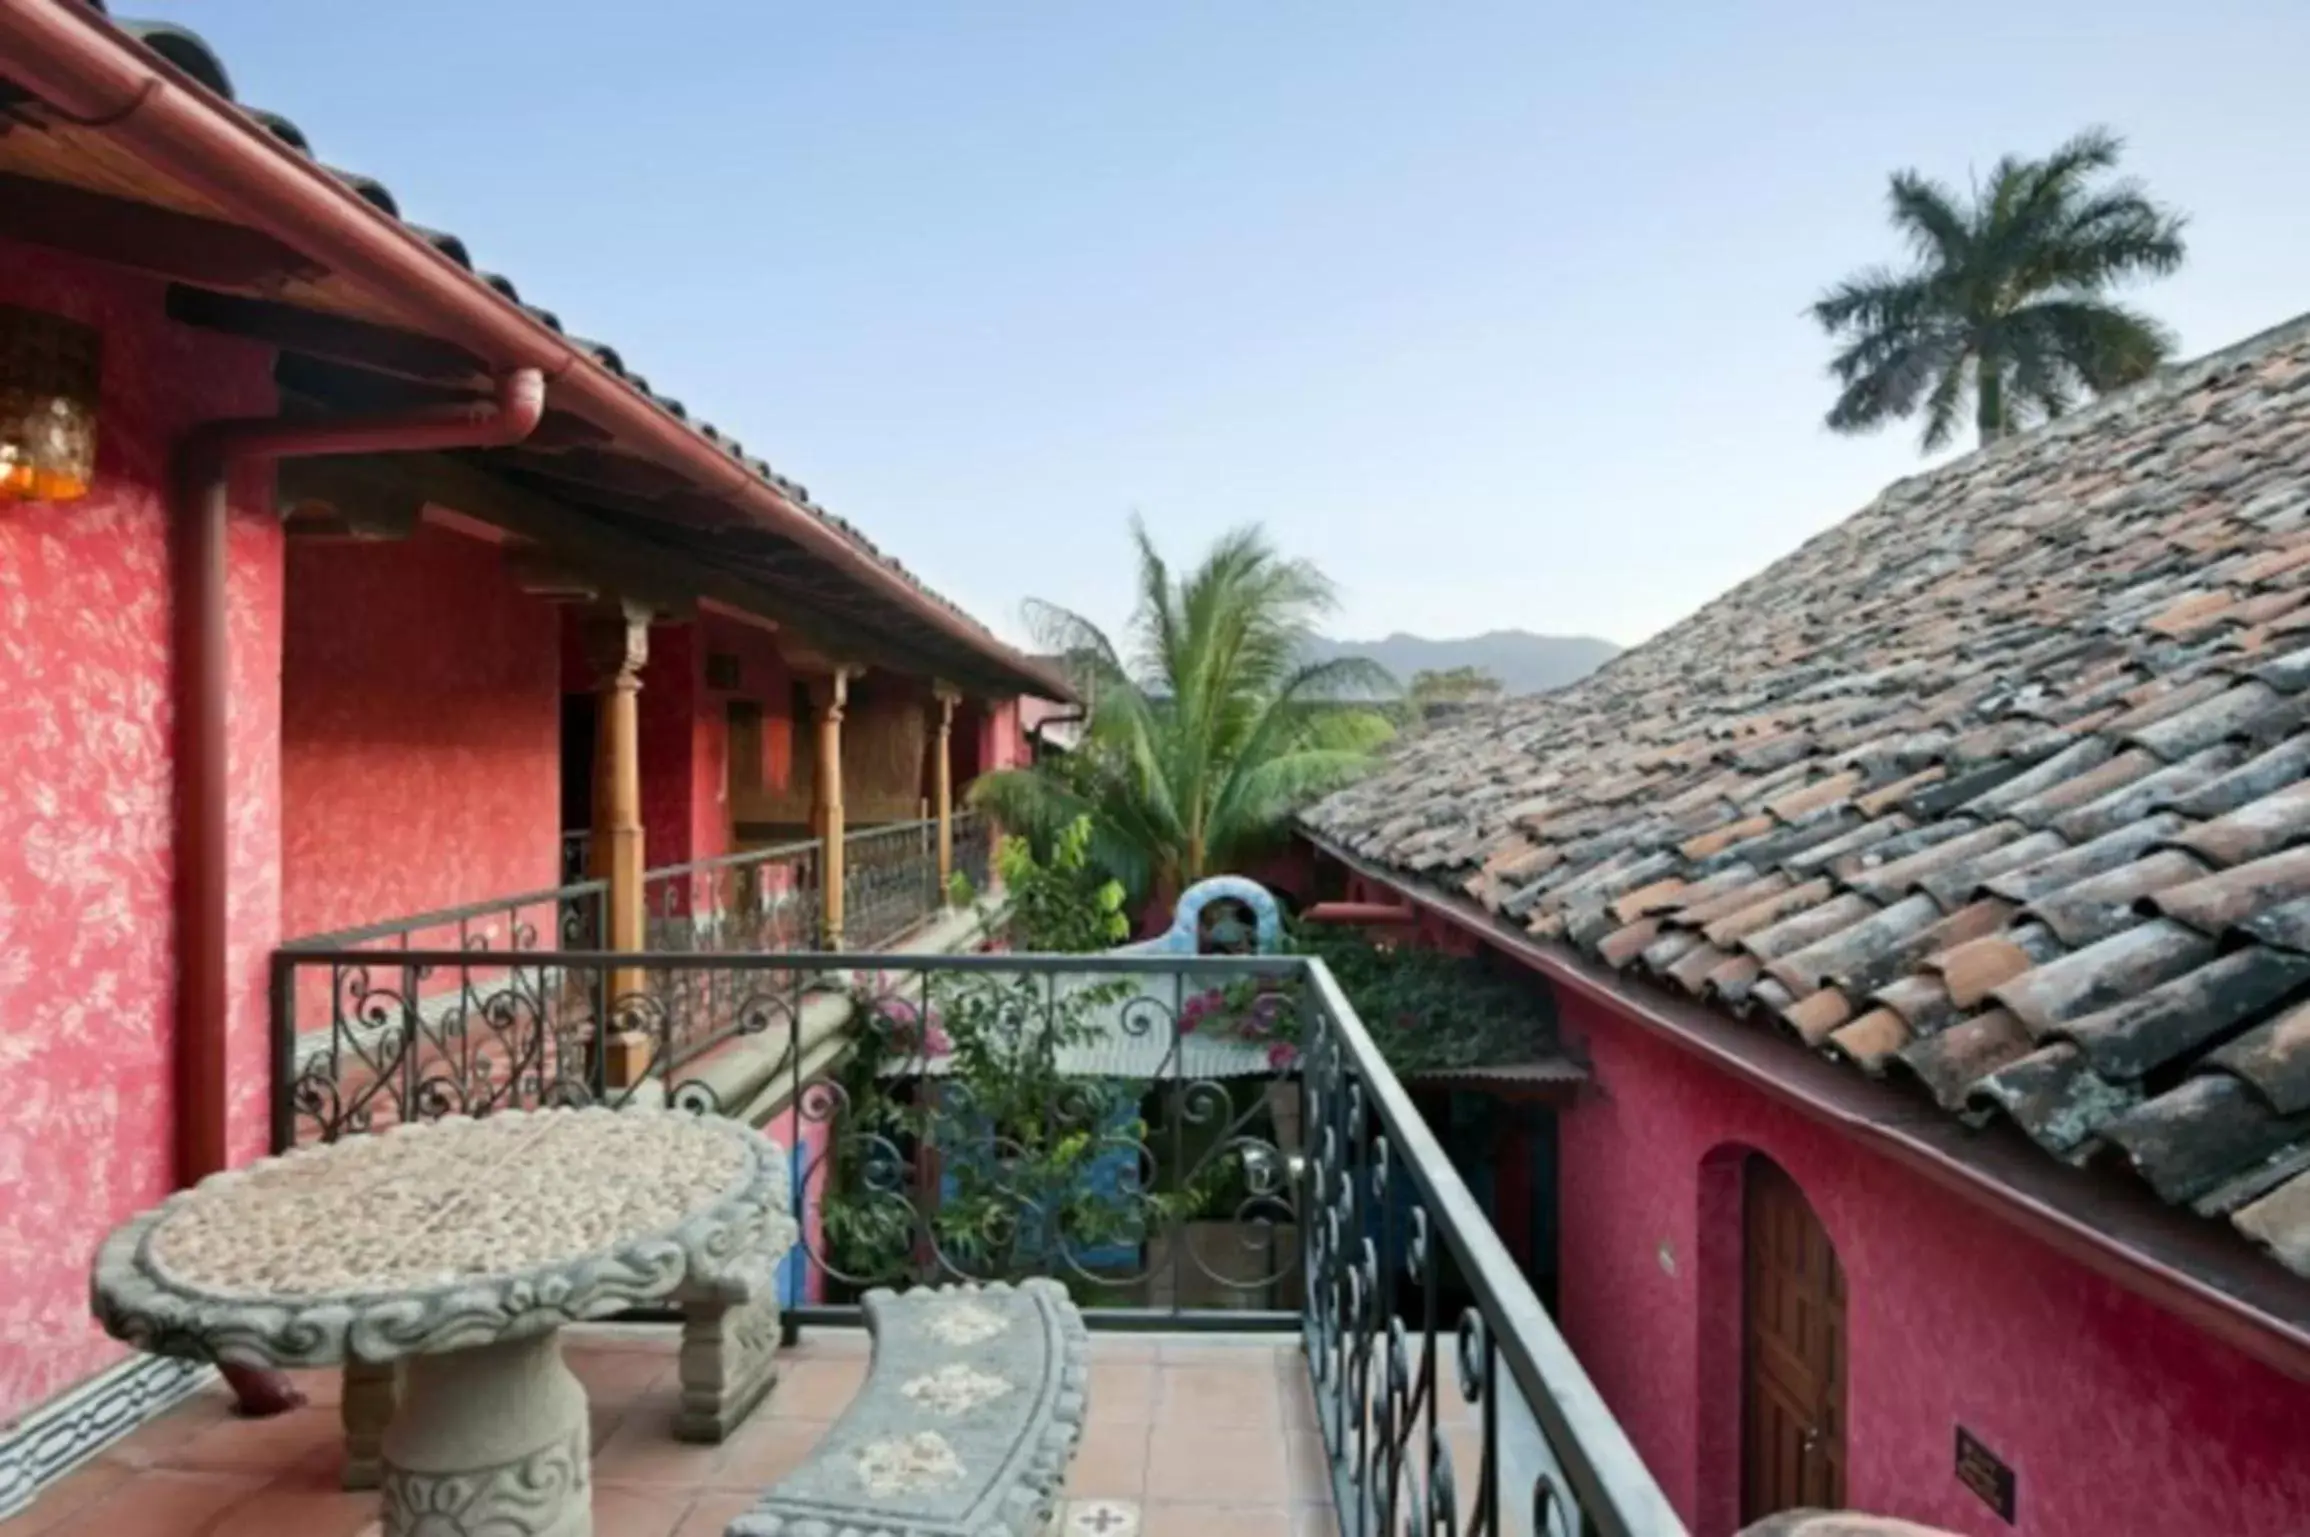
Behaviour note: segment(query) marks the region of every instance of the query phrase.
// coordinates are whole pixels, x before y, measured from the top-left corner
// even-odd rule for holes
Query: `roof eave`
[[[2135,1191],[2047,1159],[2026,1140],[1999,1130],[1975,1134],[1942,1117],[1920,1117],[1914,1103],[1887,1087],[1859,1077],[1774,1034],[1748,1029],[1694,1004],[1642,988],[1564,945],[1536,938],[1476,904],[1367,861],[1303,826],[1300,834],[1317,850],[1401,895],[1416,908],[1517,959],[1554,983],[1607,1006],[1620,1018],[1858,1143],[1871,1147],[2127,1289],[2195,1323],[2243,1352],[2299,1381],[2310,1382],[2310,1285],[2255,1252],[2234,1234]]]
[[[538,367],[561,403],[666,460],[701,487],[916,614],[1029,693],[1073,703],[1074,694],[1056,677],[778,491],[748,464],[660,405],[581,346],[453,260],[407,223],[375,205],[265,128],[255,117],[140,43],[92,5],[0,6],[0,50],[10,78],[74,117],[99,121],[138,154],[209,197],[235,217],[324,265],[408,314],[429,333],[464,346],[500,370]]]

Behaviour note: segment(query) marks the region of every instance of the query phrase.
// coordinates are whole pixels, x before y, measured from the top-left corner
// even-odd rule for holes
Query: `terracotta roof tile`
[[[2290,1115],[2310,1111],[2310,1005],[2297,1005],[2243,1034],[2209,1056],[2208,1063],[2249,1083],[2277,1112]]]
[[[2162,1195],[2234,1223],[2282,1262],[2310,1276],[2310,319],[1889,489],[1870,506],[1580,683],[1405,739],[1385,768],[1309,813],[1311,828],[1367,858],[1473,894],[1534,931],[1784,1029],[1854,1068],[1914,1083],[1946,1111],[2011,1119],[2052,1155],[2100,1169],[2112,1148]]]
[[[1872,1076],[1881,1076],[1892,1057],[1909,1044],[1913,1037],[1910,1026],[1899,1013],[1887,1008],[1877,1008],[1833,1031],[1827,1040],[1831,1054],[1847,1058]]]
[[[1984,1120],[1996,1112],[2006,1115],[2047,1151],[2066,1158],[2080,1153],[2099,1128],[2141,1101],[2138,1088],[2109,1082],[2094,1072],[2085,1056],[2073,1044],[2059,1042],[2041,1047],[2006,1063],[1974,1083],[1965,1098],[1973,1119]]]

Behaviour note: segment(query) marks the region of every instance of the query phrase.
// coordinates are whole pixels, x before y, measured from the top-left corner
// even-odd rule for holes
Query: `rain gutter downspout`
[[[1411,905],[1368,902],[1337,901],[1317,903],[1307,909],[1302,916],[1302,922],[1348,926],[1409,926],[1417,921],[1416,911]]]
[[[262,230],[497,366],[539,368],[554,384],[558,404],[595,422],[721,497],[738,503],[752,518],[884,595],[927,624],[1059,700],[1073,702],[1074,691],[760,479],[743,461],[710,442],[558,333],[265,130],[262,125],[148,53],[92,7],[65,0],[0,0],[0,56],[6,76],[77,122],[106,130],[147,160],[204,194],[230,215]]]
[[[227,1044],[229,945],[228,545],[232,481],[238,470],[291,458],[498,446],[518,441],[534,430],[544,411],[545,380],[538,369],[523,367],[500,376],[493,400],[382,417],[350,417],[306,423],[269,418],[217,421],[194,428],[178,447],[172,484],[174,661],[172,687],[176,721],[175,917],[177,948],[173,1075],[173,1170],[177,1186],[188,1187],[227,1165]],[[280,1374],[226,1368],[244,1413],[276,1413],[302,1401]]]

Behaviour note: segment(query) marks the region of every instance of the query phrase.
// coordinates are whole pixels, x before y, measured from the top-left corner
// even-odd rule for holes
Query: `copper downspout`
[[[1417,914],[1410,905],[1364,902],[1339,901],[1318,903],[1309,907],[1302,916],[1302,922],[1348,926],[1382,925],[1409,926],[1417,922]]]
[[[311,423],[258,419],[213,422],[194,429],[179,447],[173,478],[176,759],[175,909],[178,975],[174,1024],[174,1172],[178,1186],[189,1186],[226,1166],[229,848],[228,659],[228,544],[232,479],[241,468],[297,457],[495,446],[518,441],[532,432],[543,414],[545,382],[536,369],[517,369],[500,377],[493,401],[375,418],[352,417]],[[245,1414],[276,1413],[301,1401],[281,1375],[226,1368]]]
[[[385,213],[364,202],[321,168],[113,28],[99,12],[74,0],[0,0],[0,71],[63,113],[115,136],[138,155],[211,198],[222,210],[274,236],[485,359],[543,370],[555,383],[557,403],[599,424],[748,512],[753,519],[851,574],[935,628],[1062,701],[1074,698],[1070,687],[940,602],[807,510],[789,501],[744,465]]]

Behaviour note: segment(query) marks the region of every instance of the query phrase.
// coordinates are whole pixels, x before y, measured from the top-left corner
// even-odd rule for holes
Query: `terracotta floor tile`
[[[624,1403],[589,1400],[589,1447],[597,1449],[608,1444],[630,1416]]]
[[[1147,1363],[1101,1360],[1095,1353],[1089,1371],[1089,1424],[1148,1424],[1154,1419],[1157,1367]]]
[[[188,1441],[214,1427],[230,1424],[257,1423],[240,1421],[231,1412],[231,1396],[220,1387],[196,1395],[139,1428],[100,1454],[100,1459],[139,1469],[159,1465],[165,1456]]]
[[[758,1496],[724,1491],[708,1491],[697,1500],[676,1530],[674,1537],[722,1537],[728,1524],[751,1507]]]
[[[795,1345],[781,1348],[781,1357],[788,1359],[843,1358],[865,1356],[871,1354],[871,1339],[863,1329],[817,1328],[805,1331]]]
[[[1296,1356],[1300,1348],[1296,1338],[1288,1344],[1267,1336],[1192,1336],[1183,1338],[1162,1338],[1159,1345],[1160,1359],[1167,1364],[1194,1365],[1271,1366],[1278,1355],[1287,1351]]]
[[[1221,1505],[1160,1501],[1143,1506],[1141,1537],[1295,1537],[1295,1510],[1284,1505]]]
[[[1161,1358],[1161,1343],[1157,1337],[1142,1334],[1094,1333],[1091,1337],[1091,1357],[1094,1363],[1115,1363],[1152,1364]]]
[[[0,1537],[39,1537],[69,1516],[112,1494],[124,1483],[136,1475],[137,1470],[125,1464],[100,1460],[87,1463],[49,1485],[28,1509],[0,1523]]]
[[[756,1417],[738,1429],[723,1447],[705,1481],[708,1487],[723,1491],[753,1491],[757,1495],[800,1465],[820,1443],[828,1427],[827,1422]]]
[[[669,1490],[597,1486],[593,1495],[593,1537],[671,1537],[695,1501],[690,1490]]]
[[[1122,1425],[1096,1425],[1086,1428],[1071,1468],[1065,1492],[1068,1498],[1139,1499],[1145,1489],[1148,1471],[1150,1432],[1146,1426]]]
[[[286,1374],[299,1392],[305,1395],[309,1405],[334,1411],[342,1400],[342,1370],[335,1368],[324,1369],[293,1371]]]
[[[1287,1430],[1315,1430],[1320,1424],[1312,1385],[1303,1368],[1285,1375],[1280,1385],[1283,1424]]]
[[[1165,1425],[1233,1426],[1273,1431],[1281,1427],[1281,1395],[1275,1375],[1264,1361],[1238,1366],[1164,1364],[1159,1370],[1156,1398],[1156,1422]]]
[[[564,1354],[567,1366],[585,1387],[590,1399],[609,1403],[636,1398],[675,1380],[678,1359],[672,1354],[626,1350],[570,1352]]]
[[[670,1425],[653,1416],[637,1415],[629,1417],[608,1440],[594,1449],[593,1470],[596,1485],[605,1486],[695,1489],[703,1488],[723,1448],[676,1441]]]
[[[221,1537],[355,1537],[379,1518],[379,1497],[374,1491],[352,1492],[322,1487],[290,1487],[274,1483],[229,1506],[208,1529]]]
[[[791,1419],[830,1421],[840,1416],[857,1396],[865,1379],[868,1363],[864,1357],[830,1359],[800,1359],[783,1366],[779,1380],[756,1413]]]
[[[186,1537],[218,1530],[216,1519],[223,1510],[258,1493],[267,1481],[256,1475],[149,1470],[128,1479],[106,1497],[83,1508],[50,1529],[43,1537]]]
[[[1331,1500],[1333,1492],[1330,1460],[1321,1437],[1313,1432],[1286,1433],[1283,1444],[1291,1480],[1292,1500],[1298,1503],[1322,1503]]]
[[[1247,1435],[1245,1427],[1159,1423],[1150,1437],[1147,1499],[1224,1504],[1288,1504],[1290,1479],[1278,1435]]]
[[[335,1410],[309,1407],[262,1419],[226,1418],[154,1454],[154,1466],[183,1470],[263,1472],[274,1476],[342,1447],[342,1428]]]
[[[1294,1537],[1345,1537],[1333,1505],[1299,1507],[1294,1514]]]

